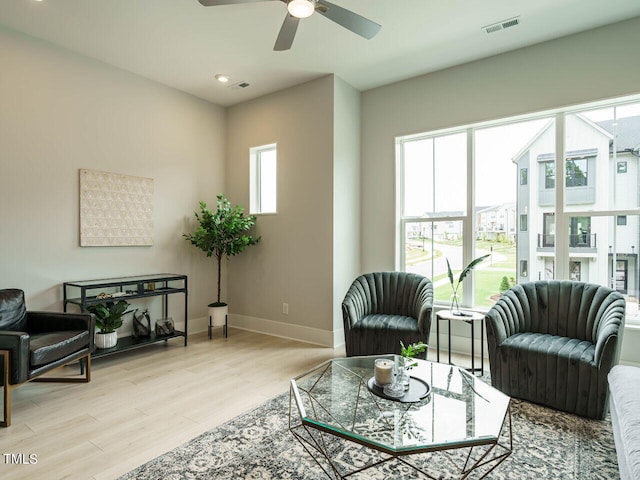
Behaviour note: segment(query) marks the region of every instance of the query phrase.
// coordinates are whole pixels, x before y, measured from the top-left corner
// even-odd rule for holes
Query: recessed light
[[[214,76],[216,80],[222,83],[228,83],[229,81],[229,76],[222,74],[218,74]]]

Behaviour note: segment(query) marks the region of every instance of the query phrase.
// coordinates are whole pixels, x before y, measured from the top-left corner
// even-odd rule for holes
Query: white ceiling
[[[640,15],[640,0],[331,0],[336,4],[360,14],[382,25],[381,31],[371,41],[361,38],[318,14],[302,20],[291,51],[274,52],[272,48],[286,13],[286,6],[280,0],[205,8],[196,0],[0,0],[0,24],[192,94],[223,106],[228,106],[328,74],[334,73],[359,90],[367,89]],[[481,27],[520,15],[521,25],[488,35]],[[232,84],[246,82],[251,85],[245,89],[232,89],[213,80],[216,73],[229,74]]]

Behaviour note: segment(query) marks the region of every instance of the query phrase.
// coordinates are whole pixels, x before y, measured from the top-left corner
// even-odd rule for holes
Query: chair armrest
[[[345,331],[350,330],[366,313],[366,309],[364,304],[362,298],[357,295],[350,295],[348,294],[342,302],[343,322]]]
[[[510,336],[525,331],[526,314],[530,314],[530,309],[527,304],[527,297],[521,287],[517,285],[504,293],[490,309],[487,313],[485,318],[488,335],[492,335],[497,345],[499,345]]]
[[[363,317],[371,312],[372,308],[371,299],[371,295],[375,295],[372,291],[371,286],[367,283],[367,279],[361,276],[353,282],[346,294],[342,304],[343,319],[345,332],[349,330]]]
[[[95,318],[92,314],[84,313],[41,312],[27,311],[27,328],[31,334],[57,331],[80,330],[88,330],[92,333],[95,329]]]
[[[16,331],[0,330],[0,350],[8,350],[10,353],[10,383],[15,385],[26,381],[28,376],[29,360],[29,334],[26,332]]]
[[[418,328],[421,334],[428,338],[430,332],[433,310],[433,283],[429,280],[423,284],[421,289],[416,296],[416,305],[414,317],[418,320]]]
[[[626,307],[624,298],[620,298],[614,300],[611,304],[607,306],[598,323],[595,335],[595,350],[594,361],[596,365],[607,365],[611,366],[617,362],[616,356],[619,352],[617,345],[621,340],[623,329],[624,331],[625,307]]]

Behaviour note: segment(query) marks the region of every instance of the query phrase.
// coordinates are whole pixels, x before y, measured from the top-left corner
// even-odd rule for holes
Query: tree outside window
[[[576,187],[587,186],[587,159],[583,158],[584,159],[566,159],[566,187]]]

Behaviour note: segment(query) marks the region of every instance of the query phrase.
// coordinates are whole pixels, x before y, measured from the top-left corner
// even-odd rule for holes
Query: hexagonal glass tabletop
[[[394,456],[498,443],[509,409],[510,398],[464,370],[454,366],[421,360],[408,372],[411,376],[430,387],[430,393],[424,399],[407,403],[386,398],[370,388],[370,380],[374,375],[374,363],[377,358],[391,359],[397,364],[401,358],[396,355],[378,355],[365,357],[338,358],[330,360],[291,381],[291,397],[296,406],[301,424],[341,437]]]

